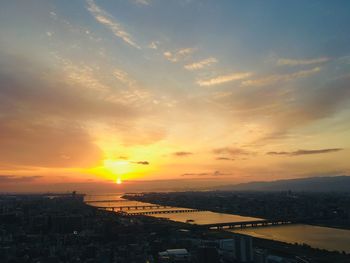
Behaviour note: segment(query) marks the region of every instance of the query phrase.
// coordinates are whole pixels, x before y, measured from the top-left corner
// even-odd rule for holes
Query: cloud
[[[132,163],[143,165],[147,165],[151,164],[147,161],[136,161],[138,162],[134,162]]]
[[[175,156],[182,157],[192,155],[194,154],[191,152],[179,151],[181,152],[174,152],[173,155]]]
[[[134,0],[134,1],[136,4],[141,5],[147,6],[151,4],[151,1],[149,0]]]
[[[216,171],[211,175],[216,176],[220,176],[231,175],[231,173],[225,173],[218,171]]]
[[[350,76],[344,76],[340,78],[329,78],[322,83],[318,82],[314,83],[308,82],[306,86],[304,82],[294,83],[285,87],[279,83],[273,83],[277,85],[264,85],[259,87],[231,89],[229,93],[213,98],[215,104],[220,106],[232,114],[235,119],[245,123],[258,123],[262,127],[256,140],[255,143],[265,143],[271,140],[285,138],[291,129],[304,127],[316,121],[331,117],[337,113],[349,109],[350,93],[349,82],[350,84]]]
[[[153,49],[158,49],[158,47],[160,43],[159,41],[152,41],[148,46],[148,48]]]
[[[209,173],[183,173],[185,174],[180,175],[184,177],[189,176],[207,176],[212,174]]]
[[[16,164],[25,166],[56,167],[90,167],[98,164],[103,156],[101,151],[87,132],[78,123],[66,121],[47,122],[31,116],[29,120],[26,116],[18,115],[9,117],[4,117],[0,118],[0,128],[1,132],[0,143],[0,164]]]
[[[117,79],[122,82],[122,83],[127,84],[128,87],[134,87],[136,83],[136,81],[131,78],[128,73],[124,71],[119,69],[115,69],[113,73],[113,74],[115,77]]]
[[[307,59],[290,59],[284,58],[278,59],[277,64],[278,65],[286,65],[290,66],[303,65],[308,65],[319,64],[324,63],[330,60],[329,58],[325,57],[319,57],[321,58]]]
[[[228,147],[224,147],[222,148],[218,148],[213,150],[213,153],[216,154],[226,154],[232,156],[249,155],[254,154],[250,151],[249,151],[239,148]]]
[[[96,164],[104,158],[100,148],[95,144],[96,140],[94,126],[102,124],[108,129],[113,129],[121,143],[130,145],[137,143],[151,143],[165,136],[161,126],[155,131],[154,125],[146,125],[138,122],[148,111],[146,107],[138,109],[139,105],[147,105],[147,96],[138,90],[118,89],[111,90],[96,78],[93,71],[87,70],[89,77],[85,77],[85,72],[76,71],[77,65],[66,66],[66,64],[58,63],[60,70],[55,70],[35,61],[0,53],[0,159],[1,166],[8,165],[17,165],[43,167],[89,167]],[[79,80],[70,77],[73,71]],[[141,136],[133,136],[137,133]],[[131,129],[135,132],[130,134]],[[105,88],[100,88],[101,84]]]
[[[216,160],[225,161],[233,161],[236,159],[225,157],[217,157]]]
[[[193,53],[196,49],[192,48],[184,48],[177,51],[172,51],[174,52],[168,51],[164,52],[163,54],[165,58],[172,62],[177,62],[181,60],[183,60],[189,57],[189,55]]]
[[[35,116],[50,115],[50,118],[56,117],[82,120],[104,118],[121,119],[130,117],[136,113],[132,107],[127,94],[118,94],[118,100],[112,100],[113,93],[107,86],[94,76],[92,69],[87,69],[83,66],[80,67],[67,62],[65,63],[58,62],[64,72],[50,71],[46,70],[44,65],[26,60],[20,57],[8,56],[4,56],[0,54],[0,109],[12,113],[19,112],[23,115],[33,114]]]
[[[191,71],[201,69],[205,67],[206,67],[218,62],[219,61],[215,58],[212,57],[205,59],[194,63],[185,65],[184,68]]]
[[[214,78],[201,80],[197,80],[196,84],[197,83],[200,86],[211,86],[229,82],[234,81],[245,79],[251,76],[253,74],[250,72],[241,72],[239,73],[233,73],[231,74],[218,76]]]
[[[6,175],[0,175],[0,184],[8,184],[19,183],[23,183],[32,182],[42,178],[42,176],[24,176]]]
[[[289,74],[277,74],[264,77],[256,79],[242,81],[241,85],[244,86],[251,86],[258,87],[276,84],[277,83],[290,81],[298,79],[307,77],[319,72],[322,68],[316,67],[308,70],[304,70],[296,72]]]
[[[136,44],[129,33],[125,31],[121,25],[117,22],[115,20],[111,15],[104,10],[97,6],[93,0],[86,0],[88,5],[87,9],[93,16],[96,20],[97,21],[108,28],[112,31],[114,35],[121,39],[126,43],[131,46],[135,48],[140,49],[140,46]],[[146,2],[148,1],[143,1]]]
[[[215,171],[213,172],[197,173],[185,173],[180,176],[185,177],[193,177],[210,176],[214,177],[217,176],[222,176],[231,175],[231,173],[224,173],[219,171]]]
[[[341,151],[344,149],[340,148],[330,148],[328,149],[308,150],[300,150],[289,152],[284,152],[286,151],[280,152],[268,152],[265,154],[270,155],[276,155],[293,156],[309,155],[314,154],[322,154]]]

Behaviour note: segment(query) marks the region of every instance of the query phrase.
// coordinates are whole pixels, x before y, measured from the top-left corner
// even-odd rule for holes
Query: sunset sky
[[[350,174],[350,1],[309,0],[270,1],[148,0],[61,0],[2,0],[0,4],[0,192],[13,191],[34,191],[84,189],[104,189],[122,191],[129,183],[147,186],[157,183],[175,187],[198,187],[315,176]]]

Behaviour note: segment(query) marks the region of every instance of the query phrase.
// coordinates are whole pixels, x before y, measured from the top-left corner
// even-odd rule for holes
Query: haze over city
[[[126,0],[30,1],[4,0],[0,5],[0,192],[31,192],[80,190],[115,191],[158,189],[202,189],[230,184],[323,176],[348,175],[350,171],[349,157],[350,135],[350,2],[342,1],[265,1]]]

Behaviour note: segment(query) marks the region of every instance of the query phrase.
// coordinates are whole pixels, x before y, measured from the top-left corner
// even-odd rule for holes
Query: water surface
[[[200,225],[207,224],[223,223],[234,222],[245,222],[250,221],[263,220],[263,219],[251,217],[242,216],[230,214],[217,213],[208,211],[203,211],[199,212],[184,213],[164,214],[156,214],[151,216],[158,217],[164,217],[174,221],[182,222],[186,222],[189,220],[193,220],[193,222],[192,223]]]
[[[322,227],[309,225],[297,224],[299,225],[287,225],[267,227],[249,228],[242,229],[236,230],[228,230],[232,232],[245,234],[256,237],[273,240],[280,241],[288,243],[297,243],[301,244],[305,243],[315,248],[325,249],[331,251],[337,250],[338,251],[344,251],[350,254],[350,230],[337,229],[333,228]]]

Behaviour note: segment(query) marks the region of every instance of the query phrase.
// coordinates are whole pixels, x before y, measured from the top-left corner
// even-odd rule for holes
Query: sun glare
[[[117,184],[119,185],[123,183],[122,182],[121,178],[117,178],[116,183]]]
[[[104,167],[113,174],[116,175],[121,175],[129,173],[131,170],[130,163],[127,161],[123,161],[117,160],[119,161],[111,160],[105,160],[104,163]]]

